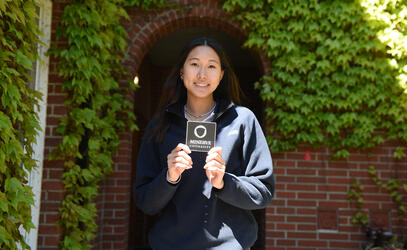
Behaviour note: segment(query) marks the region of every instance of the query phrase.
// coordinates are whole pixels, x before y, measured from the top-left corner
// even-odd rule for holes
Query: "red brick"
[[[272,230],[276,229],[275,228],[275,224],[273,223],[267,223],[266,221],[266,225],[265,225],[267,234],[269,233],[267,231]]]
[[[293,192],[276,192],[276,197],[281,198],[295,198],[296,196],[297,195]]]
[[[47,199],[51,201],[58,200],[62,200],[64,197],[64,192],[60,191],[48,191],[47,194]]]
[[[284,199],[280,199],[277,198],[273,199],[273,200],[271,204],[274,206],[284,206],[286,205],[286,201]]]
[[[327,208],[346,208],[348,207],[348,203],[347,201],[345,202],[328,201],[320,201],[319,204],[320,207]]]
[[[310,160],[312,161],[298,161],[297,165],[298,165],[299,168],[306,168],[317,169],[326,167],[326,163],[322,161],[314,161]]]
[[[318,171],[318,175],[321,176],[337,176],[346,177],[348,175],[348,171],[344,170],[333,170],[323,169],[319,169]]]
[[[43,214],[46,219],[45,218],[45,223],[43,224],[55,224],[56,222],[59,218],[59,213],[45,213],[47,214]]]
[[[55,225],[40,225],[38,234],[56,235],[60,233],[60,228]]]
[[[386,194],[380,195],[379,194],[373,195],[364,194],[363,197],[365,201],[378,201],[391,202],[391,196]]]
[[[329,194],[329,200],[336,200],[334,201],[342,200],[346,200],[348,199],[347,194]]]
[[[268,216],[266,217],[267,221],[277,222],[281,222],[285,221],[284,217],[280,215],[276,216]]]
[[[302,231],[316,231],[317,229],[316,225],[314,224],[302,224],[298,223],[296,224],[297,226],[297,230]]]
[[[287,233],[288,237],[288,238],[299,239],[316,239],[317,237],[316,233],[314,232],[315,233],[301,232],[289,232]]]
[[[330,241],[329,244],[330,247],[332,247],[346,249],[361,249],[361,244],[359,243],[350,242],[336,241]]]
[[[295,241],[293,240],[283,240],[277,239],[277,241],[276,241],[278,246],[293,246],[295,245]]]
[[[316,174],[316,170],[310,169],[287,169],[286,172],[287,170],[287,175],[310,175],[315,176]]]
[[[299,240],[298,242],[298,246],[316,247],[324,247],[328,246],[327,242],[326,241],[316,240]]]
[[[63,190],[64,188],[64,187],[61,181],[49,181],[43,180],[42,187],[43,189],[48,190]]]
[[[314,216],[310,217],[306,216],[287,216],[287,222],[305,222],[314,223],[316,222],[316,218]]]
[[[327,183],[332,184],[347,184],[349,183],[349,179],[345,178],[328,177],[328,179]]]
[[[322,177],[304,177],[301,176],[297,177],[297,183],[325,183],[327,182],[326,178]]]
[[[291,152],[287,153],[286,154],[287,159],[298,160],[304,160],[304,153],[289,153]]]
[[[295,161],[285,160],[277,160],[275,165],[277,168],[280,167],[294,167],[296,166],[296,162]]]
[[[327,197],[326,193],[311,193],[299,192],[298,194],[298,198],[301,199],[324,199],[324,201]]]
[[[316,189],[316,185],[310,184],[295,184],[291,183],[293,184],[288,184],[286,189],[289,190],[293,190],[310,191],[315,191]]]
[[[318,185],[318,191],[323,192],[348,192],[348,186],[329,185],[325,185],[322,184]]]
[[[299,215],[304,214],[311,214],[315,215],[316,213],[316,208],[297,208],[297,212]]]
[[[284,182],[293,183],[295,181],[295,177],[281,176],[277,176],[275,177],[276,181],[277,182],[279,183]]]
[[[289,200],[287,201],[288,205],[288,206],[301,207],[315,207],[316,205],[316,201],[304,200]]]
[[[357,167],[358,165],[353,163],[343,162],[329,162],[329,168],[332,169],[336,168],[341,169],[357,169]]]
[[[48,246],[55,246],[59,244],[60,238],[61,237],[55,236],[46,236],[48,237],[44,237],[44,244]]]
[[[292,230],[292,231],[296,229],[296,225],[294,224],[277,224],[276,227],[277,230]]]
[[[317,234],[320,239],[327,240],[347,240],[349,239],[348,234],[339,233],[334,231],[335,232],[330,233],[326,233],[326,232]]]
[[[295,214],[295,210],[294,208],[280,207],[278,208],[277,209],[277,214]]]
[[[352,155],[352,153],[349,157],[349,161],[353,161],[366,162],[374,162],[379,160],[378,156],[372,155],[371,156],[365,155]]]
[[[277,168],[279,167],[273,169],[274,176],[275,175],[284,175],[286,174],[286,170],[283,168]]]

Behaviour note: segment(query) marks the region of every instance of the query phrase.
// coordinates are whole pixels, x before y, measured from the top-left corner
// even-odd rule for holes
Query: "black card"
[[[216,134],[216,122],[204,122],[188,121],[187,124],[186,139],[186,143],[192,151],[207,152],[215,146]]]

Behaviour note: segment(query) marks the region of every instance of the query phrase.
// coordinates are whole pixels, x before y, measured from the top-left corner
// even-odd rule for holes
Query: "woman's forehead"
[[[220,60],[219,56],[214,49],[209,46],[206,46],[202,45],[194,48],[190,51],[187,57],[187,60],[199,60],[204,59],[213,61],[220,62]]]

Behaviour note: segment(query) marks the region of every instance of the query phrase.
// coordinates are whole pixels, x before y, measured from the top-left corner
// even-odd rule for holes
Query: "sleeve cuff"
[[[174,182],[169,180],[168,171],[167,169],[166,179],[168,183],[175,185],[179,183],[181,178],[181,176]]]

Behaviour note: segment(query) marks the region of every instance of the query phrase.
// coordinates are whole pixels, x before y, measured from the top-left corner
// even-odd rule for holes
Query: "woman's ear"
[[[181,67],[180,72],[180,77],[183,81],[183,69]]]
[[[221,72],[221,73],[220,77],[219,82],[223,79],[224,71],[223,69]]]

